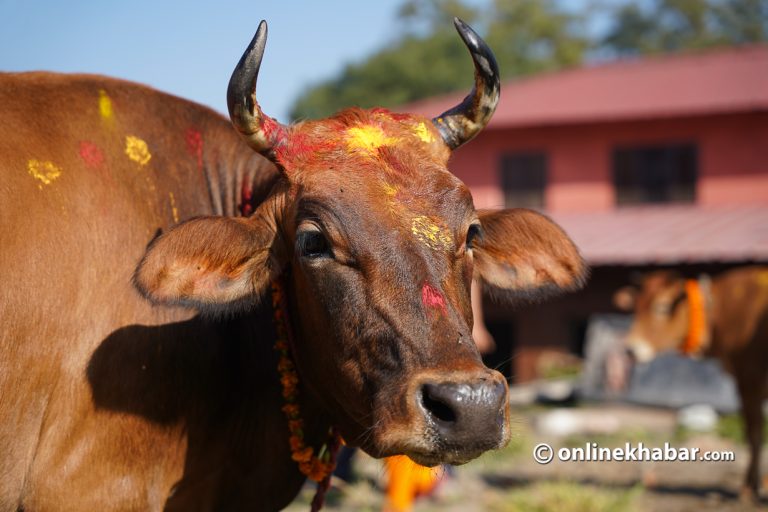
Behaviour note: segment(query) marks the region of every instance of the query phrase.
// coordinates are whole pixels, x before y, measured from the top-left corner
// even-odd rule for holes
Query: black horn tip
[[[234,110],[237,104],[245,101],[247,110],[252,114],[254,105],[248,104],[253,99],[259,70],[265,49],[268,31],[267,22],[262,19],[254,36],[240,59],[231,76],[227,91],[227,102],[231,117],[235,113]]]
[[[227,91],[227,102],[231,120],[235,128],[252,148],[269,158],[274,158],[273,149],[276,144],[280,143],[283,135],[282,126],[274,120],[265,115],[257,103],[256,94],[257,81],[267,39],[267,23],[263,19],[259,24],[257,31],[236,66],[230,79]]]
[[[455,149],[474,137],[489,122],[498,103],[500,92],[500,79],[498,65],[492,51],[479,35],[467,24],[456,16],[454,22],[455,28],[469,51],[474,64],[475,72],[475,84],[469,95],[459,104],[432,120],[439,130],[444,141],[449,148]]]
[[[458,17],[454,17],[454,24],[457,31],[471,53],[475,65],[479,67],[485,78],[493,82],[499,83],[499,69],[494,54],[482,38],[471,27]]]

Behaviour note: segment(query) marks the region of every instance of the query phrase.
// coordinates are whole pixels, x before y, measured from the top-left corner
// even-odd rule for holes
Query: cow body
[[[465,101],[433,120],[379,109],[348,109],[329,118],[283,126],[263,114],[256,100],[256,80],[267,36],[264,21],[234,71],[227,94],[233,128],[211,110],[138,85],[100,77],[36,73],[0,76],[0,266],[0,511],[277,510],[292,500],[306,476],[321,481],[329,465],[317,455],[332,429],[376,457],[404,454],[423,465],[460,464],[507,443],[510,435],[507,384],[500,373],[484,367],[472,338],[471,283],[476,278],[503,299],[531,298],[583,285],[586,269],[576,247],[551,220],[528,210],[475,211],[469,191],[446,167],[451,151],[473,137],[489,120],[498,102],[498,70],[491,51],[467,25],[454,20],[475,64],[475,87]],[[279,307],[264,299],[272,283],[286,292]]]
[[[0,189],[0,263],[4,269],[0,308],[0,510],[160,510],[175,487],[170,503],[184,503],[178,510],[227,509],[228,500],[253,509],[275,509],[291,500],[302,477],[290,461],[284,420],[279,413],[279,386],[270,342],[271,318],[268,310],[255,310],[246,320],[206,321],[181,308],[154,308],[130,287],[131,275],[149,240],[179,220],[198,215],[233,215],[264,198],[277,176],[274,166],[246,146],[224,118],[203,107],[134,84],[98,77],[33,73],[0,76],[0,169],[3,177]],[[128,135],[148,141],[149,161],[142,165],[125,153]],[[61,172],[54,178],[49,167],[47,184],[29,172],[31,160],[53,163]],[[83,141],[92,144],[102,156],[93,162],[80,154]],[[285,476],[278,482],[263,478],[270,470]],[[47,112],[44,119],[34,119],[32,112]],[[265,343],[252,344],[256,332]],[[264,436],[274,442],[257,443]]]
[[[716,357],[735,378],[741,400],[746,436],[750,449],[750,461],[745,484],[745,493],[755,495],[760,489],[759,465],[763,436],[763,421],[762,404],[768,393],[768,267],[744,267],[725,272],[709,281],[703,279],[703,328],[700,342],[692,350],[694,354]],[[660,350],[681,349],[690,330],[689,298],[685,290],[685,280],[676,273],[663,271],[646,275],[634,301],[635,319],[627,338],[628,345],[640,360],[647,360]]]

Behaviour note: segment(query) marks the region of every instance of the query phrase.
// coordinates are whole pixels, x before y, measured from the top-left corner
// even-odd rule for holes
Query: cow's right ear
[[[205,217],[196,218],[176,226],[150,244],[134,275],[134,284],[143,295],[154,303],[194,307],[204,311],[227,311],[236,306],[244,306],[257,301],[272,281],[279,276],[286,262],[285,251],[281,249],[274,220],[259,209],[251,218]]]
[[[483,233],[473,245],[475,273],[484,282],[484,288],[497,298],[514,304],[521,301],[536,301],[562,292],[577,290],[585,284],[588,269],[575,245],[560,227],[544,215],[528,209],[517,208],[504,210],[478,211]]]

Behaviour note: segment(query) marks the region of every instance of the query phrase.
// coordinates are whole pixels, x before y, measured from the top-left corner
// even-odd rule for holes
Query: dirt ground
[[[433,496],[418,499],[413,512],[543,512],[547,511],[578,512],[596,511],[627,512],[655,511],[688,512],[768,510],[768,500],[764,497],[757,505],[739,499],[739,491],[748,460],[746,447],[736,439],[716,433],[694,433],[678,428],[674,411],[622,406],[583,407],[557,410],[534,407],[518,413],[513,420],[514,437],[509,447],[486,455],[443,476]],[[702,450],[734,451],[734,462],[562,462],[557,459],[546,465],[537,464],[532,457],[533,447],[542,442],[550,443],[554,448],[583,446],[588,442],[597,442],[601,448],[641,442],[647,447],[662,447],[665,441],[676,447],[698,447]],[[380,463],[363,454],[357,454],[353,466],[357,479],[352,485],[339,481],[329,494],[326,511],[381,511],[383,502],[383,488],[387,480]],[[309,485],[287,510],[293,512],[308,510],[313,488]],[[570,422],[577,427],[568,432],[553,432],[548,426],[554,421],[560,424]],[[763,475],[768,474],[768,448],[763,453]],[[764,484],[763,497],[768,491],[768,479]]]

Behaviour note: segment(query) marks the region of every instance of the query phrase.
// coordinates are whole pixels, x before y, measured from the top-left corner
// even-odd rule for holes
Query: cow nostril
[[[445,403],[445,402],[438,394],[432,385],[424,385],[422,388],[421,399],[423,407],[431,416],[440,421],[448,423],[455,423],[457,419],[456,414],[452,407]]]

